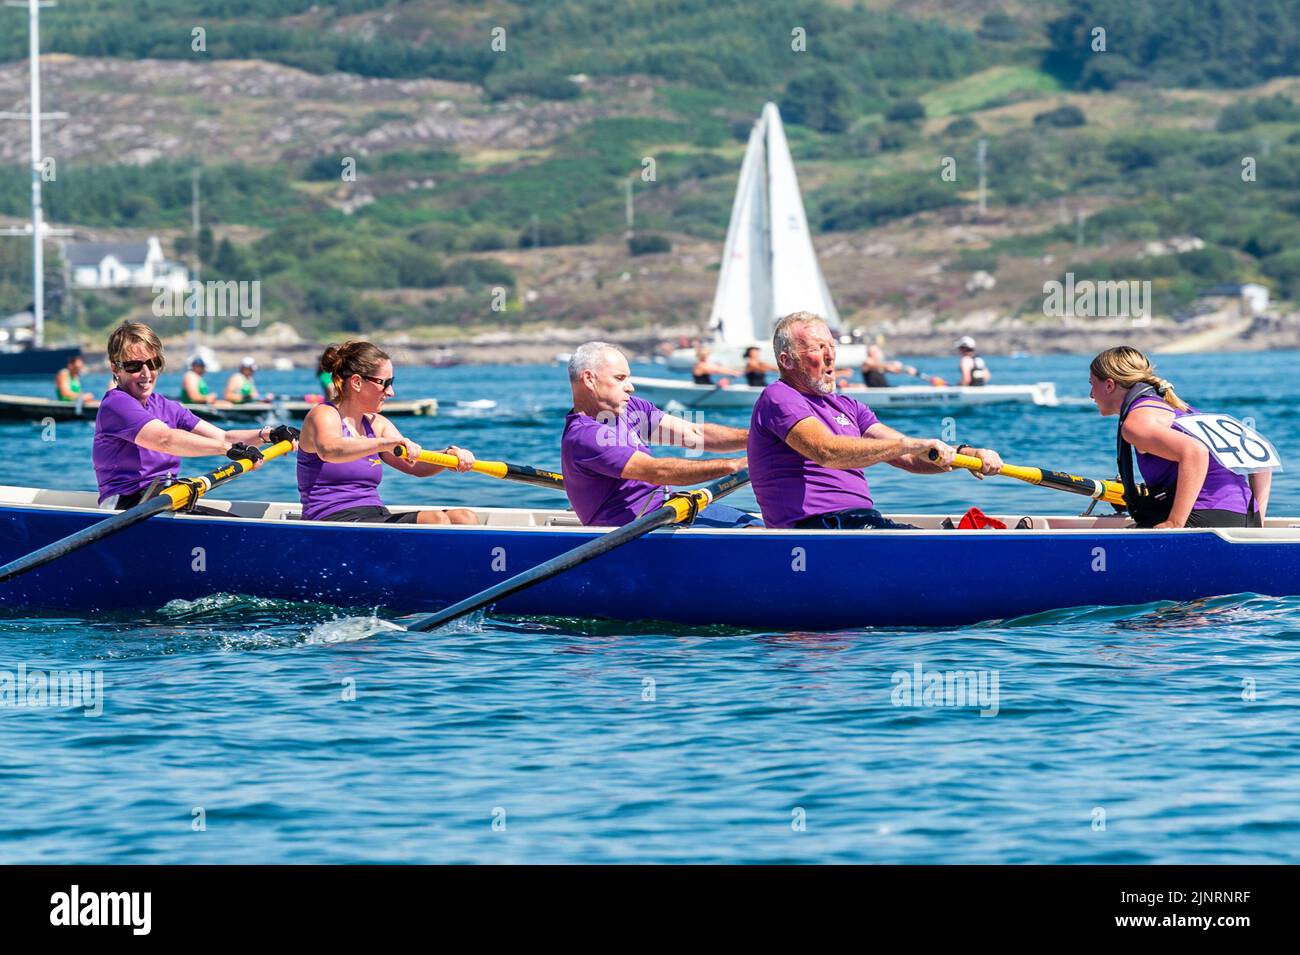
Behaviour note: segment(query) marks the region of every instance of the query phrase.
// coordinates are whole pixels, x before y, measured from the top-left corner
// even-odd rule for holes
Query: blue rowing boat
[[[1300,518],[1270,518],[1263,529],[1135,530],[1118,517],[1036,517],[1022,530],[943,530],[940,515],[893,514],[923,531],[866,531],[662,529],[502,602],[494,612],[506,615],[652,620],[688,625],[725,625],[761,631],[820,631],[877,626],[952,626],[1083,605],[1127,605],[1249,592],[1273,596],[1300,596]],[[298,504],[203,501],[241,517],[164,514],[0,585],[0,604],[9,615],[57,613],[87,616],[103,611],[151,613],[171,601],[224,593],[382,609],[393,615],[437,610],[592,539],[603,531],[579,526],[571,511],[482,508],[479,526],[418,526],[317,523],[298,521]],[[106,518],[92,494],[0,486],[0,565]]]

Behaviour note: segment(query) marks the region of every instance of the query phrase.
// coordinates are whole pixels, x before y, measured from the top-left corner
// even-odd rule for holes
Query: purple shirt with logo
[[[135,444],[134,438],[148,422],[159,420],[171,428],[192,431],[200,419],[180,404],[155,392],[151,393],[144,404],[120,388],[109,390],[102,399],[96,417],[96,427],[92,448],[92,463],[97,476],[100,503],[113,496],[130,494],[147,489],[155,479],[175,477],[181,464],[178,457],[146,449]]]
[[[646,400],[631,395],[622,415],[594,417],[576,411],[567,415],[562,441],[562,470],[567,495],[574,510],[585,525],[622,526],[662,504],[666,496],[665,488],[642,481],[622,479],[621,474],[629,459],[639,451],[650,455],[649,438],[663,416],[662,411]]]
[[[789,528],[806,518],[842,510],[874,507],[863,468],[847,470],[828,468],[809,461],[787,444],[785,438],[798,422],[813,416],[836,434],[859,438],[879,420],[869,408],[850,397],[838,394],[808,396],[781,380],[767,386],[754,405],[748,439],[749,470],[752,486],[767,527]]]
[[[351,462],[337,463],[323,461],[319,456],[299,448],[297,455],[297,477],[304,520],[321,520],[333,513],[348,508],[364,506],[383,506],[378,491],[384,468],[379,452]],[[375,437],[368,417],[362,415],[362,427],[368,437]],[[352,437],[349,429],[340,416],[343,436]]]
[[[1217,509],[1239,514],[1254,513],[1257,509],[1247,478],[1223,466],[1211,453],[1204,482],[1192,510]],[[1177,463],[1156,455],[1134,450],[1140,474],[1149,486],[1176,485],[1178,478],[1179,467]],[[1194,407],[1185,412],[1175,408],[1156,396],[1145,396],[1132,403],[1130,410],[1149,406],[1173,412],[1176,419],[1186,415],[1199,413]]]

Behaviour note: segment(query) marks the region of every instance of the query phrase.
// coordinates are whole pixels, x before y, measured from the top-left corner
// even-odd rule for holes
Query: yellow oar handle
[[[170,510],[178,510],[185,507],[191,503],[191,495],[199,497],[211,490],[217,484],[250,470],[254,467],[254,462],[245,459],[233,460],[224,467],[207,475],[174,484],[163,489],[159,495],[171,498]],[[283,455],[293,450],[293,444],[289,441],[282,441],[262,451],[262,460],[269,460]]]
[[[1125,507],[1124,489],[1120,482],[1093,479],[1032,467],[1004,464],[997,473],[1036,485],[1087,495],[1119,507]],[[951,466],[980,472],[984,463],[978,458],[968,455],[956,454]],[[936,460],[939,454],[932,450],[929,454],[930,460]]]
[[[470,470],[497,478],[514,480],[544,486],[563,487],[563,477],[558,473],[496,461],[476,460]],[[422,450],[417,459],[421,462],[452,469],[458,468],[460,462],[456,456],[441,452]],[[395,446],[392,453],[398,457],[406,457],[406,449],[404,445]]]

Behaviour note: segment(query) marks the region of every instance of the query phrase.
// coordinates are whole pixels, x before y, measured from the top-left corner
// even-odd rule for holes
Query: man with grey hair
[[[667,486],[696,484],[732,474],[746,467],[745,457],[703,459],[655,458],[648,449],[652,443],[682,446],[695,450],[734,451],[745,449],[748,431],[714,424],[696,424],[663,412],[653,404],[635,396],[627,359],[619,349],[605,342],[587,342],[574,351],[568,367],[574,405],[567,416],[562,441],[562,468],[566,493],[575,512],[586,525],[621,526],[664,504]],[[695,520],[696,525],[729,527],[760,524],[755,517],[723,504],[713,504]]]
[[[863,469],[880,461],[920,475],[950,471],[954,455],[964,450],[984,461],[983,474],[995,473],[1003,465],[997,452],[960,445],[956,450],[937,439],[911,438],[883,424],[868,407],[847,396],[835,393],[835,339],[822,317],[803,311],[784,316],[776,325],[773,342],[781,378],[766,388],[754,406],[748,440],[751,481],[767,527],[829,529],[912,528],[886,519],[874,506]]]

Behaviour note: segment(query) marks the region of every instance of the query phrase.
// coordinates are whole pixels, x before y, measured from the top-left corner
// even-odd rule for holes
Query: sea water
[[[751,633],[566,619],[502,619],[480,613],[434,633],[407,633],[371,606],[347,609],[219,594],[114,617],[40,617],[0,607],[0,862],[576,862],[1300,862],[1300,600],[1232,594],[1188,604],[1077,608],[960,628]],[[399,398],[438,397],[440,415],[395,422],[428,449],[457,444],[485,457],[555,469],[568,390],[562,366],[397,368]],[[905,432],[997,448],[1007,461],[1102,477],[1113,476],[1114,419],[1101,419],[1087,398],[1087,356],[990,360],[997,384],[1052,380],[1068,402],[1054,409],[1015,405],[963,410],[881,411],[884,420]],[[1275,476],[1271,514],[1300,515],[1299,355],[1280,353],[1163,357],[1159,368],[1194,405],[1252,419],[1289,465]],[[1076,514],[1087,500],[1003,479],[976,480],[964,472],[920,477],[879,465],[868,472],[877,502],[887,512]],[[1,424],[0,484],[92,489],[91,423]],[[473,474],[414,479],[389,471],[383,489],[389,504],[556,506],[562,496]],[[292,458],[238,479],[229,496],[296,500]],[[664,581],[665,599],[713,600],[707,566],[692,580]],[[313,377],[307,371],[258,373],[261,389],[306,394]],[[0,391],[47,395],[48,381],[5,379]],[[341,556],[303,551],[283,558],[313,568]],[[936,568],[933,598],[937,603],[959,566]],[[747,413],[709,411],[704,420],[744,426]],[[919,361],[926,373],[952,376],[951,362]],[[815,575],[791,601],[818,600]],[[1049,567],[1007,567],[1008,577],[1052,572]],[[166,373],[161,391],[174,395],[180,376]],[[85,376],[86,389],[99,392],[102,373]],[[727,500],[753,508],[747,490]]]

